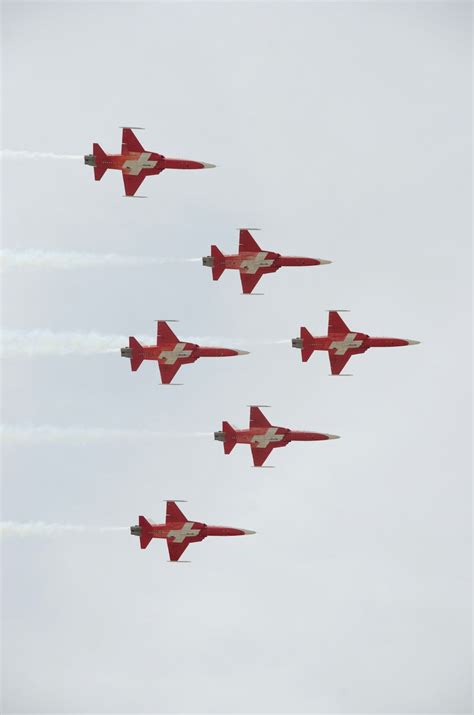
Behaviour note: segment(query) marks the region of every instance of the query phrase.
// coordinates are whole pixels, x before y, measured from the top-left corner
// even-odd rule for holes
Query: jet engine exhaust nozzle
[[[131,535],[141,536],[141,527],[137,525],[130,527],[130,531]]]
[[[123,347],[125,348],[121,348],[121,355],[122,357],[131,358],[132,356],[132,349],[129,347]]]
[[[84,156],[84,164],[89,166],[96,167],[96,158],[93,154],[89,154]]]
[[[303,340],[300,338],[295,338],[291,340],[292,344],[292,347],[300,349],[304,348],[303,347]]]
[[[211,256],[207,256],[202,258],[202,262],[203,266],[210,267],[212,268],[214,265],[214,258]]]
[[[218,431],[214,433],[214,439],[218,441],[224,442],[226,438],[226,436],[225,432],[221,431]]]

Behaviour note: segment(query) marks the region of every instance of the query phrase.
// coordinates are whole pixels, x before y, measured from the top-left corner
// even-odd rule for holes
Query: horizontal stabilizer
[[[140,515],[139,518],[139,526],[141,530],[140,539],[140,545],[141,549],[145,549],[153,538],[152,533],[152,525],[144,516]]]
[[[146,549],[152,539],[153,538],[151,534],[146,533],[140,535],[140,545],[141,549]]]
[[[132,355],[130,359],[131,371],[137,371],[143,361],[144,357],[143,348],[141,344],[133,337],[129,337],[129,346],[132,351]]]
[[[225,261],[224,256],[217,246],[213,245],[211,247],[211,255],[213,259],[212,274],[213,280],[217,281],[225,270]]]
[[[103,150],[98,143],[93,143],[93,155],[95,159],[94,173],[94,177],[96,181],[100,180],[107,170],[107,155]]]
[[[231,453],[235,446],[236,442],[237,435],[233,427],[227,422],[223,420],[222,426],[222,430],[225,435],[224,447],[224,451],[226,455]]]
[[[96,181],[100,181],[103,176],[107,170],[107,166],[103,165],[99,166],[94,167],[94,177]]]
[[[311,356],[314,351],[314,349],[311,345],[313,337],[309,331],[303,326],[300,331],[300,336],[302,343],[302,348],[301,353],[303,362],[307,362]]]

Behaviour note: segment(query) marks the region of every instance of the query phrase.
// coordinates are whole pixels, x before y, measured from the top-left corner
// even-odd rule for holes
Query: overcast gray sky
[[[3,158],[3,248],[15,252],[29,250],[185,258],[207,255],[212,242],[228,253],[237,249],[239,226],[261,226],[257,239],[264,248],[333,260],[332,266],[282,270],[261,280],[263,297],[242,297],[236,273],[226,273],[217,284],[200,262],[80,268],[74,270],[11,268],[3,272],[3,326],[23,340],[40,341],[31,331],[127,336],[153,334],[155,318],[179,318],[178,335],[212,337],[253,351],[247,358],[199,362],[180,371],[181,388],[160,388],[157,368],[148,362],[134,375],[118,353],[4,357],[3,521],[89,526],[87,531],[5,536],[3,552],[3,713],[464,713],[470,711],[470,295],[471,7],[469,3],[13,3],[3,3],[3,149],[74,155],[89,153],[94,140],[111,153],[120,148],[120,124],[144,126],[139,138],[148,150],[218,164],[211,172],[166,172],[143,183],[144,201],[124,200],[120,174],[109,171],[99,184],[81,160]],[[370,352],[351,361],[352,378],[330,379],[327,355],[316,353],[306,365],[288,344],[262,344],[296,336],[302,324],[315,334],[325,333],[328,308],[349,308],[348,326],[367,333],[421,340],[419,347]],[[126,531],[94,532],[94,527],[130,526],[140,513],[160,522],[167,498],[188,499],[183,512],[192,519],[256,530],[258,535],[241,539],[209,539],[188,549],[191,564],[169,565],[165,543],[154,541],[145,552]],[[228,458],[211,436],[181,436],[218,429],[223,418],[242,428],[248,421],[248,403],[271,404],[267,414],[276,424],[340,434],[340,441],[292,445],[271,455],[272,470],[252,470],[249,450],[240,446]],[[27,428],[55,427],[46,442]],[[108,431],[71,438],[70,428]],[[150,437],[155,430],[176,436]]]

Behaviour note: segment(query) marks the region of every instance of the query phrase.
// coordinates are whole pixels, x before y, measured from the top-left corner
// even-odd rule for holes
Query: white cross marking
[[[125,161],[121,168],[129,175],[136,176],[144,169],[154,168],[158,161],[148,161],[148,160],[152,153],[142,153],[137,159]]]
[[[335,355],[344,355],[348,350],[357,348],[361,346],[363,342],[362,340],[354,340],[356,333],[348,333],[342,341],[333,341],[330,345],[330,349],[335,349]]]
[[[199,535],[200,532],[199,529],[193,529],[193,522],[185,522],[181,528],[182,529],[174,530],[170,530],[166,538],[173,539],[174,543],[182,543],[185,539],[190,537]]]
[[[178,359],[182,358],[186,358],[192,355],[192,350],[183,350],[185,343],[177,343],[172,350],[164,350],[160,352],[159,356],[159,360],[161,360],[167,365],[174,365]]]
[[[278,442],[284,439],[284,435],[280,434],[276,434],[278,427],[270,427],[265,434],[259,435],[254,435],[252,438],[252,442],[259,448],[264,448],[268,447],[269,443],[274,442]]]
[[[249,274],[255,274],[259,269],[264,267],[268,267],[272,265],[274,261],[273,259],[266,259],[267,252],[261,252],[257,254],[256,253],[255,257],[242,260],[240,265],[240,269],[245,272]]]

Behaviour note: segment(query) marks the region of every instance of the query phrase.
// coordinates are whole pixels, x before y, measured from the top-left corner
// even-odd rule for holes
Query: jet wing
[[[253,290],[259,281],[263,274],[255,274],[251,275],[244,272],[240,270],[240,276],[242,285],[242,289],[244,294],[250,294]]]
[[[162,384],[170,384],[177,372],[182,365],[178,362],[171,365],[167,365],[163,363],[159,362],[158,364],[160,372]]]
[[[123,128],[122,135],[122,147],[121,151],[122,155],[127,154],[133,152],[138,152],[140,153],[145,151],[132,130],[129,128]]]
[[[339,375],[347,363],[351,356],[352,355],[347,353],[344,355],[336,355],[335,353],[329,352],[329,357],[332,375]]]
[[[328,326],[328,334],[330,335],[335,333],[338,334],[343,334],[351,332],[347,325],[345,323],[340,316],[337,311],[329,311]]]
[[[239,235],[239,253],[252,252],[258,253],[261,252],[261,249],[249,232],[249,231],[245,229],[241,229]]]
[[[132,175],[122,172],[125,191],[125,196],[134,196],[143,181],[146,177],[146,175]]]
[[[271,423],[267,419],[263,414],[259,408],[255,406],[251,406],[250,409],[250,425],[249,423],[250,428],[259,427],[272,427]]]
[[[184,541],[181,543],[176,543],[169,539],[167,539],[167,543],[169,552],[170,561],[178,561],[180,557],[188,546],[190,542],[188,541]]]
[[[167,342],[176,343],[180,342],[177,337],[171,329],[166,321],[162,321],[158,320],[157,323],[157,346],[162,342]]]
[[[270,454],[273,449],[272,445],[265,448],[262,448],[252,445],[251,448],[254,465],[256,467],[261,467],[264,463]]]
[[[167,501],[166,516],[166,523],[173,522],[185,522],[188,520],[181,511],[174,501]]]

